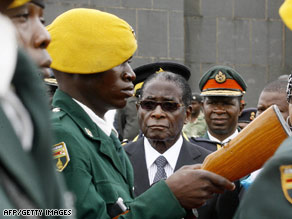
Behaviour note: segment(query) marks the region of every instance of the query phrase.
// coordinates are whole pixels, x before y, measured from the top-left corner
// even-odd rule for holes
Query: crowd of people
[[[188,82],[191,73],[188,67],[175,62],[157,62],[143,65],[133,70],[130,62],[138,46],[134,30],[126,21],[112,14],[95,9],[83,8],[72,9],[59,16],[45,28],[43,15],[45,7],[45,0],[5,0],[0,2],[0,28],[5,31],[0,36],[1,53],[0,110],[0,217],[23,218],[63,218],[94,219],[121,218],[172,219],[190,218],[213,219],[292,218],[292,157],[291,138],[287,139],[261,169],[233,182],[222,176],[201,168],[206,157],[217,150],[221,150],[244,129],[248,129],[250,123],[271,106],[276,105],[291,130],[292,118],[292,74],[267,84],[260,94],[256,108],[245,109],[244,96],[248,91],[246,82],[239,72],[228,66],[214,66],[206,71],[198,83],[199,93],[194,93]],[[281,7],[280,14],[285,24],[291,29],[292,23],[292,0],[286,0]],[[104,115],[111,109],[118,109],[114,123],[107,122]]]

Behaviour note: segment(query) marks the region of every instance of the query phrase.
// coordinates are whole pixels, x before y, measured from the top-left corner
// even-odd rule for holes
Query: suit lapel
[[[127,153],[131,161],[134,170],[135,194],[138,195],[142,193],[147,190],[150,186],[148,177],[148,173],[146,165],[145,153],[144,144],[144,136],[143,138],[139,138],[137,142],[133,143],[132,148],[132,150],[127,150]]]
[[[195,161],[201,156],[201,152],[193,145],[192,145],[184,139],[183,138],[183,142],[178,159],[176,165],[174,172],[180,168],[185,165],[189,165],[197,163],[201,163]]]

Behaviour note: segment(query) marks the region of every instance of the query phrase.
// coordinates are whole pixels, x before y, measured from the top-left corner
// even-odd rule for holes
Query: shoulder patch
[[[281,167],[280,165],[281,179],[282,190],[284,194],[284,195],[288,201],[292,204],[292,165],[282,165]]]
[[[61,142],[52,146],[54,147],[52,148],[53,152],[53,159],[56,160],[56,167],[59,172],[62,172],[68,164],[70,160],[70,159],[65,142]]]

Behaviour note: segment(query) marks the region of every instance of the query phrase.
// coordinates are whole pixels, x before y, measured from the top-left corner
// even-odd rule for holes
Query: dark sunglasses
[[[173,101],[166,101],[160,102],[149,100],[145,100],[143,101],[138,101],[137,104],[141,106],[142,109],[149,111],[156,109],[157,106],[160,105],[163,111],[172,112],[176,111],[176,110],[182,106],[184,105]]]

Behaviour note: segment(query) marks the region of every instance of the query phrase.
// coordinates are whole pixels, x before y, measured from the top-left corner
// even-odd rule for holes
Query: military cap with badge
[[[255,119],[256,114],[257,110],[257,108],[248,108],[244,109],[238,119],[238,124],[241,129],[243,128]]]
[[[243,96],[246,91],[247,87],[247,86],[244,80],[240,75],[238,72],[231,68],[226,66],[214,66],[207,71],[200,80],[199,85],[200,91],[201,89],[201,96]]]

